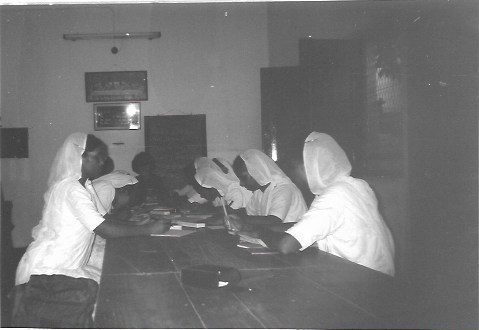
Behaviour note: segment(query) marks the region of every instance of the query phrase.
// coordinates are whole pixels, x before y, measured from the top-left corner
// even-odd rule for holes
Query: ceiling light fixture
[[[161,36],[161,32],[157,31],[153,32],[135,32],[113,33],[89,33],[79,34],[63,34],[63,39],[72,41],[81,40],[106,39],[148,39],[150,40],[162,37]]]

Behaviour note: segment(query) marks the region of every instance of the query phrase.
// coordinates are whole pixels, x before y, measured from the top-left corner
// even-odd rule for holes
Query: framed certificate
[[[111,72],[85,72],[85,79],[86,102],[98,102],[143,101],[148,100],[147,71],[115,71]]]
[[[140,129],[141,120],[140,113],[140,102],[122,102],[120,103],[106,103],[94,104],[94,130],[135,130]]]

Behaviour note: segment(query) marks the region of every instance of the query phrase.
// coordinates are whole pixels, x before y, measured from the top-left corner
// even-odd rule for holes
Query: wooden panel
[[[1,128],[1,158],[29,158],[29,151],[28,128]]]
[[[103,267],[103,274],[133,274],[146,273],[169,272],[176,270],[174,266],[167,255],[156,242],[158,242],[158,238],[152,237],[130,237],[132,238],[112,239],[108,239],[106,249]]]
[[[253,256],[236,247],[236,238],[223,231],[200,229],[196,233],[179,238],[163,237],[146,237],[126,238],[108,241],[104,269],[100,289],[96,323],[98,327],[121,328],[184,328],[192,327],[225,328],[380,328],[405,323],[397,322],[405,313],[404,305],[395,303],[402,292],[388,276],[315,249],[308,249],[303,252],[285,256],[279,255]],[[236,286],[216,289],[204,289],[182,285],[180,281],[181,268],[200,264],[213,264],[234,267],[240,270],[242,279]]]
[[[309,189],[305,178],[298,169],[302,167],[302,151],[305,138],[311,132],[310,103],[310,88],[309,83],[310,69],[303,67],[275,67],[261,69],[261,98],[262,120],[262,137],[263,149],[268,155],[272,156],[272,149],[276,148],[278,165],[299,188],[308,204],[312,201],[313,197]]]
[[[308,204],[313,200],[313,196],[309,190],[302,165],[302,152],[305,139],[310,132],[315,131],[330,134],[344,149],[353,167],[352,175],[362,172],[365,137],[365,69],[363,52],[361,42],[356,40],[323,40],[305,39],[300,41],[300,67],[283,67],[261,68],[262,121],[263,148],[270,156],[274,145],[277,151],[277,163],[299,188]]]
[[[404,284],[388,276],[359,265],[355,268],[348,262],[325,262],[313,267],[298,268],[298,271],[311,280],[355,305],[359,306],[364,310],[374,315],[387,321],[389,327],[408,326],[408,318],[411,314],[412,310],[407,296],[409,293]]]
[[[201,320],[190,303],[185,292],[181,286],[174,273],[145,276],[135,276],[111,275],[103,278],[100,288],[98,307],[95,319],[95,326],[99,328],[193,328],[203,327]]]
[[[246,290],[242,287],[230,288],[206,289],[196,287],[184,286],[187,293],[207,328],[262,328],[264,326],[235,295],[234,292],[240,290]]]
[[[266,328],[374,328],[381,327],[382,321],[364,312],[317,285],[313,282],[307,281],[294,269],[276,269],[272,270],[253,270],[243,271],[244,277],[255,276],[259,278],[248,282],[248,290],[236,293],[238,297],[258,318]]]
[[[173,115],[171,116],[145,116],[145,148],[147,152],[153,156],[156,162],[156,171],[160,176],[168,179],[166,185],[172,188],[181,188],[187,183],[184,174],[183,169],[197,157],[207,156],[206,131],[206,115]]]
[[[232,267],[239,269],[272,268],[285,267],[288,265],[271,255],[254,256],[244,251],[236,246],[237,238],[228,234],[224,231],[218,231],[200,230],[196,233],[185,237],[181,239],[171,239],[161,240],[164,250],[168,255],[177,268],[179,270],[190,266],[204,264],[213,264]]]
[[[301,66],[313,66],[331,69],[332,70],[340,70],[344,69],[350,72],[358,74],[362,74],[362,70],[361,41],[357,39],[356,40],[334,39],[320,39],[304,38],[299,40],[299,61]]]

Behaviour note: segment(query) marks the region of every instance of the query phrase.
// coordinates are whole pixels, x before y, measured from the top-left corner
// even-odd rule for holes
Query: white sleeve
[[[271,199],[271,203],[267,215],[273,215],[279,218],[284,222],[285,219],[292,206],[293,202],[294,193],[290,187],[285,185],[284,186],[280,186],[276,188],[271,192],[273,195]]]
[[[70,206],[72,214],[74,215],[76,219],[82,223],[85,227],[92,231],[104,221],[104,218],[101,216],[91,198],[92,198],[89,192],[85,189],[73,189],[70,193],[70,198],[68,198],[68,202]]]
[[[103,181],[99,181],[97,182],[93,182],[92,185],[94,189],[91,193],[94,203],[96,202],[97,209],[102,216],[107,213],[111,210],[113,201],[115,197],[115,189],[113,185],[107,182]],[[87,186],[84,188],[88,188]]]
[[[248,205],[250,198],[251,200],[252,193],[244,188],[239,186],[228,190],[224,197],[226,202],[232,209],[237,209],[244,208]]]
[[[341,224],[340,211],[341,213],[340,205],[331,194],[321,196],[317,196],[313,202],[310,208],[302,217],[299,222],[285,232],[294,237],[301,245],[301,251],[308,247],[314,243],[325,238],[337,229]]]

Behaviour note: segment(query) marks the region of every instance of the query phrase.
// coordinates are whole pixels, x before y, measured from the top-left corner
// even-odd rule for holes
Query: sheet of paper
[[[278,254],[279,252],[268,248],[261,245],[248,242],[239,240],[241,241],[237,244],[237,247],[241,248],[247,252],[252,255],[267,255]]]
[[[198,228],[202,228],[206,226],[205,223],[190,222],[186,221],[178,220],[174,220],[171,222],[177,225],[185,227]]]
[[[225,226],[223,225],[208,225],[205,227],[213,230],[225,229]]]
[[[268,248],[263,248],[259,249],[246,249],[246,251],[252,255],[270,255],[279,254],[279,252],[274,250],[272,250]]]
[[[212,214],[186,214],[182,217],[188,221],[193,221],[204,220],[212,216]]]
[[[174,229],[170,229],[170,230],[164,233],[160,234],[150,234],[150,236],[165,237],[180,237],[191,234],[195,232],[194,230],[182,229],[183,230]]]

